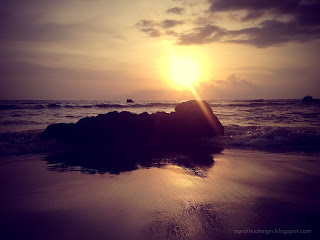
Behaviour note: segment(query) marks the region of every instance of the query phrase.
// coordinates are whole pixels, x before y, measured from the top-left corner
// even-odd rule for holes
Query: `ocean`
[[[320,215],[320,102],[304,103],[300,100],[251,100],[207,101],[225,129],[225,135],[205,140],[207,144],[220,147],[221,151],[212,154],[209,161],[197,163],[184,162],[184,156],[176,155],[154,161],[150,164],[131,166],[115,171],[97,171],[79,166],[74,161],[72,166],[67,164],[70,155],[56,155],[53,162],[51,156],[54,145],[60,146],[58,142],[40,140],[40,134],[51,123],[75,123],[82,118],[116,111],[143,112],[154,113],[159,111],[172,112],[181,101],[136,101],[132,103],[119,101],[0,101],[0,239],[91,239],[199,239],[220,239],[224,240],[249,239],[319,239],[320,231],[318,226]],[[93,161],[99,154],[88,151],[82,163]],[[135,160],[141,156],[134,156],[129,152],[125,157]],[[118,160],[116,154],[111,156],[115,164]],[[102,157],[98,162],[107,160]],[[197,161],[198,154],[193,160]]]
[[[299,100],[260,100],[207,101],[210,105],[214,113],[225,128],[225,136],[213,139],[225,148],[233,148],[263,150],[274,151],[320,151],[320,102],[304,103]],[[95,116],[109,112],[116,111],[127,111],[139,114],[143,112],[154,113],[159,111],[170,112],[174,111],[175,106],[181,101],[137,101],[133,103],[127,103],[123,101],[27,101],[0,101],[0,155],[17,154],[24,154],[29,152],[23,147],[27,144],[30,150],[37,151],[36,147],[31,144],[48,125],[55,123],[74,123],[83,118],[89,116]]]

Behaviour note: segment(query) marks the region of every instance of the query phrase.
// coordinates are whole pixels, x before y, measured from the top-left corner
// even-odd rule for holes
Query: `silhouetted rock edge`
[[[128,144],[132,144],[136,142],[148,142],[153,141],[158,142],[171,141],[187,141],[191,139],[196,139],[204,137],[210,137],[224,134],[224,128],[218,119],[213,113],[208,103],[204,101],[200,102],[195,100],[191,100],[177,105],[174,112],[169,113],[161,112],[150,114],[146,112],[140,114],[136,114],[124,111],[120,112],[115,111],[93,117],[87,117],[80,120],[74,124],[70,124],[62,123],[49,125],[42,134],[40,138],[51,138],[66,141],[85,143],[102,142]]]

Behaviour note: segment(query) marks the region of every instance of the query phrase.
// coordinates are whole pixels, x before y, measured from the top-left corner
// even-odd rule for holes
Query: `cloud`
[[[135,25],[140,31],[146,34],[150,37],[156,38],[162,36],[162,35],[161,31],[156,28],[160,25],[155,21],[153,20],[142,19],[137,23]]]
[[[320,25],[320,17],[319,13],[320,9],[320,0],[267,0],[269,1],[261,0],[236,0],[238,1],[230,0],[210,0],[210,4],[209,11],[214,13],[217,12],[232,12],[244,10],[248,13],[240,20],[245,21],[256,19],[268,14],[274,17],[279,17],[290,16],[298,23],[304,26],[307,25]]]
[[[220,80],[212,81],[212,84],[230,88],[240,88],[238,87],[252,88],[254,86],[253,83],[249,82],[250,81],[240,79],[240,77],[238,77],[234,74],[230,74],[232,75],[228,76],[226,80]]]
[[[184,21],[175,20],[169,19],[167,19],[165,20],[160,23],[161,27],[166,29],[169,28],[175,27],[175,26],[184,24]]]
[[[261,10],[262,11],[254,11],[250,12],[245,16],[240,19],[245,22],[246,21],[253,20],[257,19],[261,17],[265,14],[265,11]]]
[[[184,24],[184,21],[180,20],[166,19],[160,22],[157,22],[153,20],[142,19],[137,23],[135,25],[140,31],[146,34],[151,37],[155,38],[157,37],[161,37],[163,34],[161,29],[162,29],[166,30],[164,35],[178,36],[176,32],[172,30],[167,30],[168,29],[174,28],[176,26]]]
[[[180,45],[205,44],[216,42],[220,42],[242,44],[252,45],[260,48],[274,46],[278,46],[290,42],[304,42],[309,41],[315,38],[320,38],[320,28],[304,27],[303,29],[298,23],[293,21],[289,22],[285,22],[274,20],[267,20],[260,23],[259,27],[254,27],[237,30],[227,30],[215,25],[209,25],[192,29],[190,33],[185,34],[185,33],[179,35],[177,42]]]
[[[240,99],[257,98],[256,94],[259,87],[249,81],[241,79],[234,74],[229,76],[224,80],[213,80],[210,82],[201,82],[196,89],[197,93],[199,94],[202,99]]]
[[[257,47],[267,47],[277,45],[279,45],[290,42],[304,42],[309,41],[315,38],[320,38],[320,28],[310,28],[304,27],[303,29],[300,25],[293,21],[289,22],[283,22],[275,20],[268,20],[262,22],[259,27],[249,28],[245,28],[240,30],[234,31],[229,31],[224,33],[232,38],[224,42],[244,44],[253,45]]]
[[[166,13],[169,13],[181,15],[183,13],[185,9],[180,7],[174,7],[169,9],[168,10],[167,8]]]
[[[137,24],[136,22],[136,26],[140,28],[153,27],[157,25],[157,23],[153,20],[141,19],[143,20],[140,20]]]
[[[152,25],[153,29],[154,27],[166,29],[174,27],[178,25],[184,24],[184,31],[166,32],[162,35],[170,35],[175,37],[178,45],[208,44],[216,42],[251,45],[260,48],[275,46],[280,46],[292,42],[307,42],[320,38],[320,0],[243,0],[208,0],[206,5],[201,6],[207,6],[206,10],[197,10],[201,12],[188,15],[188,20],[176,20],[166,19],[158,23],[146,21],[145,25]],[[212,20],[213,16],[226,17],[232,15],[238,15],[231,21],[239,21],[238,29],[232,29],[228,26],[223,25],[223,19],[216,21]],[[170,14],[174,12],[179,13],[179,7],[167,9],[166,13]],[[253,21],[250,27],[241,27],[242,22]],[[185,10],[189,6],[183,6]]]
[[[198,27],[191,30],[191,32],[187,33],[182,33],[179,37],[177,43],[180,45],[204,44],[205,44],[219,41],[225,34],[225,29],[221,28],[218,26],[207,24],[209,25],[207,25],[203,27]]]
[[[168,35],[171,36],[169,35],[173,36],[177,36],[177,32],[172,30],[166,30],[165,34],[166,32],[166,35]]]
[[[140,30],[142,31],[140,32],[143,32],[150,36],[151,37],[155,37],[153,38],[160,37],[162,34],[158,29],[154,28],[144,28]]]

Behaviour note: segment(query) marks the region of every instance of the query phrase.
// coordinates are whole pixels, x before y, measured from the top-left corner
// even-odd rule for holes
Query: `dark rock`
[[[319,100],[320,99],[315,99],[311,96],[305,96],[302,100],[302,102],[318,102]]]
[[[142,167],[161,166],[164,164],[175,164],[196,172],[200,169],[205,169],[212,166],[213,162],[211,154],[221,152],[222,148],[216,144],[212,145],[209,141],[205,142],[203,138],[224,134],[224,128],[213,113],[210,107],[206,102],[189,101],[180,104],[176,107],[176,111],[171,113],[159,112],[152,114],[145,113],[135,114],[128,112],[111,112],[93,117],[87,117],[80,120],[75,124],[66,124],[62,123],[49,125],[41,136],[44,139],[55,139],[60,140],[59,149],[53,149],[53,155],[46,158],[52,170],[64,170],[77,166],[81,166],[81,171],[88,172],[102,172],[119,173],[125,171],[130,171]]]
[[[131,99],[127,99],[127,101],[125,102],[129,103],[133,103],[135,102]]]
[[[72,123],[68,124],[64,123],[61,123],[57,124],[53,124],[49,125],[41,135],[41,138],[52,138],[60,140],[65,140],[73,138],[75,134],[75,124]]]
[[[190,100],[192,101],[185,102],[180,104],[175,108],[176,112],[176,117],[179,122],[178,127],[184,132],[185,132],[191,136],[195,136],[200,137],[205,136],[224,135],[224,128],[221,124],[217,117],[213,114],[212,110],[208,103],[203,101]]]
[[[115,143],[120,142],[123,144],[132,142],[141,141],[145,142],[151,140],[159,141],[160,140],[183,140],[220,135],[224,135],[224,128],[212,111],[208,103],[204,101],[198,101],[192,100],[178,105],[175,109],[176,111],[171,113],[159,112],[149,115],[148,113],[136,114],[128,112],[112,112],[105,114],[101,114],[95,117],[87,117],[80,120],[75,124],[51,124],[42,134],[42,138],[52,138],[69,141],[78,142],[111,142]]]

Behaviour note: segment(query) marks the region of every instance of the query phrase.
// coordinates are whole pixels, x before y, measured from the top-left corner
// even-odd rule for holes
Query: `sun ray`
[[[218,127],[215,120],[212,117],[212,113],[210,113],[202,100],[196,91],[194,87],[190,84],[189,87],[190,90],[198,102],[199,105],[201,109],[208,121],[210,125],[214,130],[218,129]]]
[[[216,126],[215,119],[213,119],[211,111],[209,112],[205,104],[200,97],[195,88],[195,86],[199,80],[200,76],[200,69],[196,62],[190,57],[179,55],[181,56],[177,56],[170,50],[171,60],[170,71],[173,82],[178,88],[183,90],[188,88],[192,93],[197,101],[201,109],[208,121],[210,125],[213,129],[218,129],[218,126]]]

